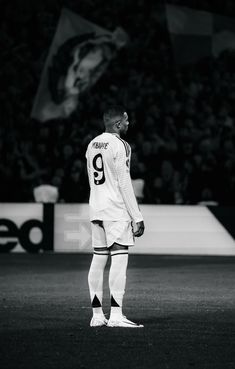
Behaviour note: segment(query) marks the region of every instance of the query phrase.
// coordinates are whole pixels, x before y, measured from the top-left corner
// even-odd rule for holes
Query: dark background
[[[101,119],[104,107],[108,104],[124,104],[129,114],[131,126],[127,139],[132,144],[132,177],[144,179],[144,203],[167,204],[196,204],[202,201],[214,202],[220,205],[235,205],[235,182],[234,109],[235,91],[234,52],[225,52],[216,59],[210,58],[202,60],[195,65],[179,66],[174,61],[165,18],[165,1],[128,0],[46,1],[14,0],[0,2],[0,83],[1,87],[0,96],[0,176],[1,180],[0,202],[33,202],[33,188],[42,183],[48,183],[59,187],[60,196],[59,201],[70,202],[84,202],[88,200],[88,186],[84,154],[89,140],[103,130]],[[121,50],[95,86],[82,96],[78,109],[68,119],[52,121],[43,124],[29,118],[42,71],[54,34],[61,10],[64,6],[93,22],[112,31],[118,26],[123,27],[130,37],[129,45]],[[189,1],[170,1],[168,2],[235,17],[235,5],[233,1]]]

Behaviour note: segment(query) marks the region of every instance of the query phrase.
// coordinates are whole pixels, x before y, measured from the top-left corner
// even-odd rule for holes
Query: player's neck
[[[114,130],[108,129],[107,130],[106,128],[105,133],[109,133],[117,136],[120,137],[120,134]]]

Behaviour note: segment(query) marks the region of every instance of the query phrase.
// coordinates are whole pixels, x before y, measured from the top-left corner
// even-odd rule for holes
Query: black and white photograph
[[[0,298],[0,369],[235,369],[235,1],[228,0],[0,0]]]

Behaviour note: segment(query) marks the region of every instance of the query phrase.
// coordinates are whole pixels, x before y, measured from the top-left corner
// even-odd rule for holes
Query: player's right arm
[[[120,145],[116,158],[116,168],[119,187],[124,202],[126,206],[128,212],[132,220],[136,223],[137,227],[136,234],[136,238],[142,235],[144,231],[144,224],[143,217],[139,209],[137,201],[134,192],[131,180],[130,173],[129,163],[129,159],[126,154],[125,147]]]

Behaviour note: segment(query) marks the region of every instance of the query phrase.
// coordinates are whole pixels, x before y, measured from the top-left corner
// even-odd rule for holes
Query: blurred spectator
[[[138,203],[142,203],[144,198],[144,191],[143,193],[145,183],[143,178],[137,178],[136,179],[132,179],[132,183],[135,195],[137,199]]]
[[[205,188],[202,190],[201,197],[201,201],[198,202],[199,205],[210,206],[217,206],[218,204],[218,202],[214,200],[214,195],[210,188]]]
[[[44,184],[46,185],[41,185],[35,188],[34,189],[34,198],[36,202],[49,203],[56,203],[58,200],[59,195],[57,187]]]

